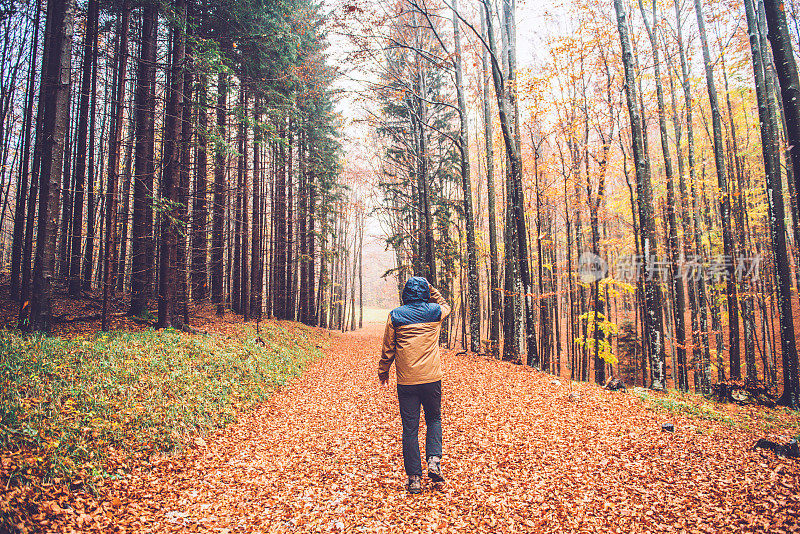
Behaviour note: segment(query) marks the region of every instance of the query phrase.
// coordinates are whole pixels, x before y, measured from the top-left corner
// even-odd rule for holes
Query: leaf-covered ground
[[[375,374],[380,331],[375,328],[336,337],[324,357],[312,364],[306,372],[232,427],[197,440],[194,448],[181,455],[161,459],[152,469],[135,471],[115,483],[116,491],[98,506],[80,511],[60,508],[52,515],[58,526],[65,519],[77,530],[140,532],[605,532],[672,531],[676,532],[793,531],[800,529],[800,462],[750,450],[755,440],[765,434],[761,427],[684,416],[674,411],[657,411],[641,395],[607,392],[586,384],[575,385],[514,365],[448,354],[444,355],[443,409],[446,483],[437,487],[425,479],[422,496],[405,494],[396,390],[379,390]],[[661,433],[661,422],[674,422],[676,433]]]

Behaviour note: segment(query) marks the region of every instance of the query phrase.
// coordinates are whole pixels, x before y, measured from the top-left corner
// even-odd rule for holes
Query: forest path
[[[300,377],[238,423],[207,438],[183,456],[163,460],[153,469],[134,476],[116,518],[127,531],[272,532],[473,532],[675,531],[708,532],[752,530],[791,531],[800,528],[800,463],[750,451],[756,434],[739,428],[692,420],[648,410],[635,395],[607,392],[585,383],[572,386],[580,400],[569,400],[569,383],[519,366],[450,354],[444,354],[443,408],[445,484],[438,488],[424,478],[422,495],[407,495],[402,464],[400,423],[394,381],[388,391],[378,388],[376,369],[381,331],[375,326],[353,333],[335,336],[327,353]],[[674,421],[676,433],[661,433],[662,421]]]

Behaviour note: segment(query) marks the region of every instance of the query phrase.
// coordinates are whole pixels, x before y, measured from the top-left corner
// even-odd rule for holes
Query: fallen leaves
[[[161,458],[148,469],[137,469],[114,483],[109,497],[92,510],[62,512],[71,527],[91,530],[137,532],[451,532],[698,531],[794,531],[800,529],[800,463],[761,455],[749,449],[757,435],[744,427],[670,413],[676,432],[661,433],[665,415],[652,410],[635,395],[608,392],[589,384],[553,384],[553,377],[510,364],[445,354],[443,388],[444,468],[447,484],[435,486],[425,479],[423,495],[412,496],[405,493],[396,391],[382,395],[375,376],[380,331],[372,329],[335,337],[325,357],[235,425],[209,435],[183,455]],[[58,515],[50,509],[40,515],[45,521]],[[424,448],[424,422],[419,439]]]

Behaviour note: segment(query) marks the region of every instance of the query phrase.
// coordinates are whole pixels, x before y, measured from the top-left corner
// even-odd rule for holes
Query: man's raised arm
[[[432,286],[430,286],[430,302],[439,304],[442,310],[441,320],[444,320],[451,312],[451,308],[447,302],[438,290]]]

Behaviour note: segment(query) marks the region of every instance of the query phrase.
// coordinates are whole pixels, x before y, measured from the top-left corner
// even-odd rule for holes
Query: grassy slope
[[[699,422],[715,422],[730,426],[763,433],[767,437],[784,441],[793,437],[800,438],[800,413],[782,407],[770,408],[754,405],[739,405],[728,403],[719,403],[695,393],[678,391],[671,389],[665,392],[655,392],[644,388],[636,387],[632,391],[650,409],[656,412],[679,414]],[[703,428],[699,427],[695,430],[700,433],[704,432]]]
[[[195,336],[173,331],[120,332],[68,339],[62,338],[25,337],[11,332],[0,332],[0,481],[3,488],[30,487],[45,490],[52,485],[94,490],[133,462],[146,460],[152,456],[178,451],[197,436],[235,421],[237,414],[250,409],[287,381],[302,372],[306,364],[321,354],[322,337],[318,332],[295,324],[264,324],[259,335],[250,326],[236,326],[212,335]],[[0,498],[0,527],[6,511],[10,501]]]

